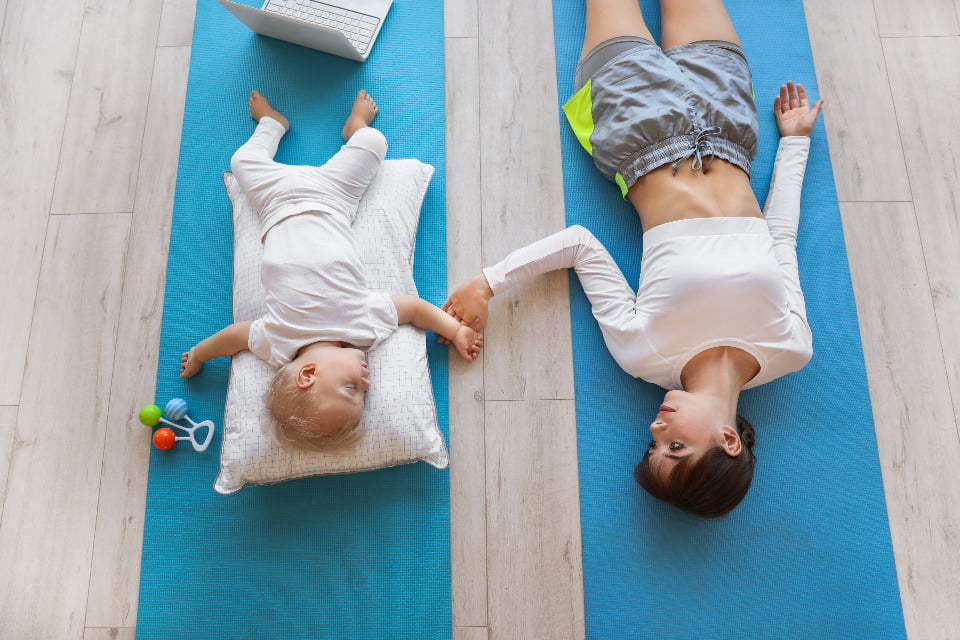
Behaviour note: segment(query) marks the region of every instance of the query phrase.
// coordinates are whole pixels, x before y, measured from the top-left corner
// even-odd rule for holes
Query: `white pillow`
[[[439,427],[426,354],[425,332],[405,324],[368,354],[371,387],[366,393],[365,408],[359,428],[366,433],[354,450],[339,454],[296,450],[279,447],[268,434],[271,419],[263,398],[276,370],[246,350],[232,359],[225,411],[220,472],[213,487],[220,494],[234,493],[247,484],[275,483],[308,476],[356,472],[421,461],[443,470],[448,464],[448,453]],[[393,294],[418,294],[412,275],[412,264],[421,204],[435,168],[414,159],[386,160],[362,199],[353,225],[371,288]],[[254,320],[264,312],[264,291],[260,278],[259,220],[230,171],[222,174],[233,208],[234,232],[234,262],[233,301],[234,321]]]

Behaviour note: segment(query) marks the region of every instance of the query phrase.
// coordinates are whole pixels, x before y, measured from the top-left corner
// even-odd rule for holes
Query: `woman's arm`
[[[200,342],[182,355],[180,378],[189,378],[196,374],[205,362],[216,357],[232,356],[248,348],[250,321],[232,324]]]
[[[776,157],[767,200],[764,206],[764,215],[771,223],[771,212],[774,216],[771,232],[783,236],[795,246],[797,225],[799,220],[800,196],[810,144],[810,136],[823,103],[820,99],[811,109],[804,87],[791,81],[781,86],[780,93],[774,100],[774,111],[781,137]]]
[[[513,252],[497,264],[482,271],[492,291],[496,294],[516,286],[532,278],[555,270],[573,268],[591,304],[593,314],[602,328],[610,325],[619,326],[635,316],[636,293],[629,285],[610,254],[589,230],[579,225],[574,225]]]
[[[796,251],[802,187],[810,145],[810,136],[823,103],[821,99],[811,108],[803,86],[789,82],[781,87],[780,95],[774,99],[774,109],[779,131],[782,135],[777,152],[767,198],[764,208],[764,215],[773,240],[774,252],[783,276],[792,310],[806,322],[805,305],[799,279]]]
[[[469,361],[477,358],[482,347],[483,336],[469,327],[462,325],[454,318],[432,304],[416,296],[393,296],[393,301],[398,313],[398,324],[412,324],[417,327],[425,330],[429,330],[453,343],[460,355]]]
[[[634,360],[637,351],[646,349],[646,342],[638,342],[636,305],[637,293],[630,287],[616,263],[599,241],[584,227],[575,225],[514,251],[499,263],[483,270],[483,275],[468,281],[454,292],[443,308],[456,319],[467,324],[476,321],[475,327],[485,326],[487,302],[493,294],[497,295],[530,279],[555,270],[573,268],[591,305],[592,314],[600,327],[609,351],[627,371],[634,375],[630,362]]]

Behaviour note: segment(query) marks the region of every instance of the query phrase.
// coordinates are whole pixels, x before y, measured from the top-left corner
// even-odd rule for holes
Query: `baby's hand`
[[[471,328],[461,324],[452,342],[457,350],[464,359],[472,361],[478,357],[483,343],[483,336],[479,333]]]
[[[196,347],[192,347],[189,351],[182,354],[181,361],[181,367],[180,378],[188,378],[194,376],[201,368],[203,363],[196,355]]]

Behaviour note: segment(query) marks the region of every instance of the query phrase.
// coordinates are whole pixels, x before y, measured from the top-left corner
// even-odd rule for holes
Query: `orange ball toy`
[[[159,449],[166,450],[172,448],[176,443],[176,436],[173,430],[169,428],[161,428],[156,431],[153,436],[153,444]]]

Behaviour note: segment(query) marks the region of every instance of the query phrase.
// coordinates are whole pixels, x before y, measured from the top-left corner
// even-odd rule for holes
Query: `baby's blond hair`
[[[270,435],[281,446],[332,453],[343,452],[354,447],[364,435],[359,429],[360,417],[322,410],[315,403],[310,401],[314,388],[301,389],[295,382],[296,369],[291,363],[279,369],[270,384],[265,399],[266,404],[273,418]]]

